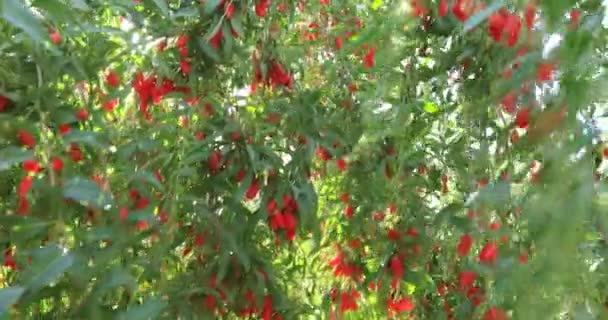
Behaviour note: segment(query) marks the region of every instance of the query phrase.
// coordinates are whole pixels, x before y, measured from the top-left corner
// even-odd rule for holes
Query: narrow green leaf
[[[27,285],[28,289],[33,292],[37,291],[50,284],[61,276],[74,262],[74,256],[69,253],[64,255],[59,255],[51,261],[47,262],[44,266],[41,271],[30,280]]]
[[[243,37],[245,34],[242,24],[242,20],[241,15],[237,14],[235,14],[231,20],[230,18],[230,22],[234,31],[238,34],[239,37]]]
[[[106,290],[121,286],[125,286],[129,288],[133,288],[135,286],[136,282],[135,278],[124,268],[115,268],[111,273],[107,281],[102,284],[100,288],[101,292],[103,292]]]
[[[188,8],[183,8],[176,11],[173,15],[174,18],[183,17],[188,17],[190,18],[197,17],[199,14],[198,10],[195,9],[197,8],[191,7],[186,7]]]
[[[207,14],[211,13],[215,10],[216,10],[220,2],[220,0],[208,0],[206,1],[205,2],[205,13]]]
[[[90,131],[85,131],[73,130],[66,134],[63,138],[66,143],[82,143],[98,148],[105,148],[109,145],[106,142],[102,141],[102,138],[99,133]]]
[[[248,144],[246,147],[246,149],[251,166],[254,170],[258,168],[259,161],[258,160],[258,155],[256,151],[253,147]]]
[[[194,288],[185,290],[179,293],[184,296],[189,297],[193,295],[198,295],[202,294],[206,295],[210,295],[214,296],[219,299],[221,297],[217,290],[212,288],[206,287],[196,287]]]
[[[150,139],[139,139],[137,143],[137,146],[140,151],[147,152],[155,151],[156,149],[160,147],[160,145],[158,141]]]
[[[231,53],[233,48],[234,40],[230,29],[231,27],[226,23],[225,22],[222,26],[222,30],[224,37],[223,44],[223,50],[224,56],[229,56]]]
[[[149,207],[148,208],[140,210],[136,210],[129,213],[129,215],[127,219],[127,221],[134,222],[146,221],[151,222],[154,220],[155,216],[153,212],[153,208]]]
[[[316,212],[317,204],[318,200],[317,195],[311,183],[305,183],[300,186],[295,186],[292,188],[296,198],[298,204],[299,210],[306,214],[313,214]]]
[[[29,240],[41,234],[46,232],[53,223],[45,221],[30,219],[26,220],[20,221],[13,225],[11,229],[11,237],[12,241],[22,241]]]
[[[574,1],[541,1],[540,4],[542,7],[543,15],[546,19],[549,29],[553,29],[560,21],[563,21],[564,15],[567,11],[572,5]]]
[[[209,157],[210,153],[211,152],[207,149],[199,151],[193,153],[188,156],[183,160],[183,164],[186,165],[192,164],[198,162],[205,160]]]
[[[199,44],[204,53],[215,62],[219,62],[221,59],[216,50],[209,45],[204,39],[199,39]]]
[[[160,10],[164,16],[168,18],[170,17],[170,13],[169,8],[167,4],[167,0],[153,0],[153,1]]]
[[[0,316],[7,312],[12,306],[12,305],[16,303],[22,294],[24,293],[25,289],[21,287],[7,287],[9,288],[0,289]]]
[[[70,0],[72,7],[81,10],[86,11],[90,10],[90,8],[84,0]]]
[[[121,160],[126,161],[137,151],[137,143],[133,142],[129,142],[118,147],[118,149],[116,153]]]
[[[192,177],[197,175],[197,172],[195,168],[191,167],[185,167],[180,169],[175,173],[175,174],[180,177]]]
[[[485,204],[494,206],[501,205],[507,202],[510,198],[511,192],[510,184],[502,182],[496,182],[485,187],[478,193],[476,197],[471,197],[470,201],[480,202]]]
[[[268,75],[268,66],[266,62],[262,62],[260,65],[260,69],[262,76],[262,78],[266,78]]]
[[[233,196],[234,201],[240,204],[240,201],[242,201],[247,190],[250,186],[254,178],[254,176],[252,172],[248,172],[247,174],[236,190],[234,191]]]
[[[499,9],[504,6],[504,0],[498,0],[493,3],[470,18],[465,22],[463,32],[467,32],[471,30],[484,21],[491,15]]]
[[[317,213],[319,205],[319,200],[312,184],[307,182],[306,182],[298,186],[293,186],[292,189],[299,207],[299,211],[302,212],[302,224],[304,228],[312,230],[315,243],[319,243],[321,240],[321,232],[319,228],[319,219]]]
[[[148,320],[157,318],[160,313],[166,308],[167,302],[158,298],[154,297],[149,299],[142,304],[131,308],[118,316],[118,319],[123,320]]]
[[[52,114],[51,115],[52,120],[56,123],[66,124],[70,124],[75,123],[79,121],[76,117],[74,112],[72,108],[66,107],[61,107],[54,109]]]
[[[2,14],[3,18],[16,27],[23,30],[25,32],[35,41],[40,42],[46,38],[47,36],[39,21],[28,7],[25,6],[25,2],[18,0],[2,0]]]
[[[52,19],[58,21],[70,21],[70,22],[74,20],[74,16],[71,12],[71,8],[67,7],[64,3],[56,0],[36,0],[32,2],[32,6],[44,10],[47,14],[45,15]]]
[[[158,180],[154,174],[149,171],[145,170],[141,171],[139,171],[134,174],[132,180],[140,181],[148,183],[152,185],[158,189],[159,190],[163,190],[164,186]]]
[[[219,261],[218,262],[219,266],[218,267],[218,271],[216,280],[218,283],[222,281],[225,277],[228,271],[228,266],[229,268],[231,256],[228,251],[224,250],[220,255]]]
[[[90,180],[78,177],[72,179],[67,182],[63,190],[63,194],[65,198],[72,199],[76,201],[85,202],[91,205],[94,205],[100,209],[112,204],[112,199],[110,195],[102,191],[98,184]]]
[[[31,150],[24,150],[18,147],[10,146],[1,150],[0,151],[0,171],[6,170],[14,165],[22,162],[29,159],[31,159],[35,156]]]

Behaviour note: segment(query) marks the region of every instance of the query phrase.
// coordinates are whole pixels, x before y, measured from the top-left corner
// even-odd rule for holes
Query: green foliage
[[[0,319],[214,319],[218,318],[303,319],[603,319],[608,317],[608,213],[602,125],[605,116],[606,50],[605,7],[600,0],[489,1],[475,0],[360,1],[180,0],[68,0],[27,1],[0,1],[0,246],[4,253],[0,271]],[[546,49],[547,37],[559,34],[562,40],[551,50]]]

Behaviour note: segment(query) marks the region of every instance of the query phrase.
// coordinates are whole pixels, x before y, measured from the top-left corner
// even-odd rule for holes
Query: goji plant
[[[0,317],[8,319],[449,319],[608,319],[608,190],[602,129],[606,127],[606,76],[608,36],[604,20],[606,6],[601,0],[372,0],[0,0],[0,265]]]

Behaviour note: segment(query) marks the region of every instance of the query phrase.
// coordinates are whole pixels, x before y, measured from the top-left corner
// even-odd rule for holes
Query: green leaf
[[[136,142],[129,142],[118,147],[118,149],[116,153],[121,160],[124,161],[128,161],[129,158],[137,151],[138,147]]]
[[[297,186],[292,187],[296,200],[298,204],[299,210],[300,211],[305,214],[315,214],[318,200],[317,195],[312,184],[310,183],[303,183],[303,185]]]
[[[224,37],[223,41],[224,45],[223,46],[223,51],[225,56],[229,56],[231,54],[234,42],[230,28],[230,26],[226,23],[222,24],[222,29]]]
[[[230,264],[231,255],[228,251],[224,250],[220,255],[218,262],[219,266],[218,267],[217,277],[216,280],[218,283],[222,281],[225,277],[228,271],[228,268]]]
[[[129,217],[128,215],[127,221],[133,222],[146,221],[151,222],[154,220],[155,216],[153,210],[151,206],[145,209],[137,210],[130,212]]]
[[[10,146],[1,150],[0,151],[0,171],[6,170],[14,165],[22,162],[26,160],[33,159],[35,154],[30,150],[24,150],[18,147]]]
[[[71,0],[71,6],[74,8],[81,10],[86,11],[90,10],[90,8],[84,0]]]
[[[221,0],[208,0],[206,1],[205,2],[205,9],[204,9],[206,14],[210,14],[211,13],[215,10],[217,10],[217,6],[219,5],[220,1]]]
[[[49,221],[30,219],[26,219],[18,222],[12,226],[11,231],[11,241],[22,241],[31,239],[45,232],[54,224]]]
[[[233,29],[238,35],[239,37],[243,37],[245,34],[242,24],[242,20],[241,15],[237,14],[236,13],[230,21],[231,24]]]
[[[557,24],[564,19],[564,15],[567,11],[569,7],[574,3],[570,1],[541,1],[540,4],[542,7],[542,11],[547,20],[549,28],[551,29]]]
[[[52,114],[51,115],[52,120],[57,123],[66,124],[70,124],[75,123],[79,121],[76,117],[74,112],[72,108],[66,108],[61,107],[54,109]]]
[[[35,41],[40,42],[46,38],[48,34],[43,29],[39,21],[28,7],[25,6],[23,1],[19,0],[2,0],[2,14],[3,18],[16,27],[23,30],[25,32]]]
[[[453,226],[464,232],[468,232],[471,224],[469,219],[465,217],[457,216],[447,216],[448,222]]]
[[[113,202],[110,194],[103,192],[98,184],[90,180],[79,177],[71,179],[67,182],[63,190],[64,197],[70,199],[81,202],[85,202],[91,205],[93,205],[99,208],[103,208],[110,205],[111,206]]]
[[[66,143],[82,143],[98,148],[107,148],[108,144],[102,140],[100,133],[89,131],[85,131],[73,130],[66,134],[63,138]]]
[[[219,62],[221,59],[220,57],[214,48],[212,48],[204,38],[199,38],[198,41],[199,46],[205,54],[215,62]]]
[[[170,13],[169,8],[167,4],[167,0],[153,0],[153,1],[160,10],[164,16],[168,18],[170,17]]]
[[[436,113],[441,109],[435,103],[427,101],[427,102],[424,103],[423,108],[427,113],[431,113],[432,114]]]
[[[175,172],[176,175],[180,177],[193,177],[197,175],[197,171],[195,168],[191,167],[183,167],[185,168],[181,168]]]
[[[266,62],[262,62],[261,64],[260,62],[260,70],[263,78],[265,79],[268,75],[268,66]]]
[[[145,182],[150,184],[157,188],[157,189],[163,191],[164,187],[158,180],[154,174],[149,171],[145,170],[141,171],[139,171],[135,173],[132,179],[133,180]]]
[[[7,312],[12,306],[12,305],[16,303],[22,294],[24,293],[25,289],[21,287],[7,287],[9,288],[0,289],[0,316]]]
[[[190,289],[185,290],[179,293],[184,296],[189,297],[193,295],[198,295],[202,294],[207,295],[212,295],[219,299],[221,297],[217,290],[209,287],[199,287],[201,286]]]
[[[299,211],[303,214],[301,215],[302,221],[302,226],[307,229],[312,229],[314,240],[319,244],[321,237],[321,232],[319,228],[319,219],[317,213],[319,205],[319,200],[313,185],[307,182],[291,187],[298,205]]]
[[[131,288],[135,287],[136,281],[130,273],[126,269],[117,267],[112,270],[109,277],[100,287],[101,292],[104,292],[106,290],[121,286],[125,286],[126,287]]]
[[[468,19],[464,25],[463,32],[467,32],[471,30],[484,21],[491,15],[499,9],[504,6],[504,0],[498,0]]]
[[[239,183],[238,187],[233,193],[233,201],[240,206],[243,199],[245,199],[244,196],[255,177],[253,173],[248,171],[244,179]]]
[[[183,17],[190,17],[188,18],[198,17],[199,15],[198,9],[197,11],[195,7],[185,7],[187,8],[183,8],[176,11],[173,15],[174,18]]]
[[[233,252],[234,252],[246,271],[248,271],[251,265],[251,260],[249,256],[237,242],[235,238],[232,233],[227,231],[221,228],[222,233],[221,233],[224,240],[229,246]]]
[[[71,8],[67,7],[64,3],[56,0],[36,0],[32,2],[32,6],[43,10],[47,12],[49,17],[56,21],[67,21],[72,22],[75,16],[71,12]]]
[[[139,139],[137,143],[137,147],[140,151],[145,152],[151,152],[156,150],[160,147],[160,143],[158,141],[150,139]]]
[[[118,320],[147,320],[154,319],[167,307],[167,302],[159,298],[154,297],[147,300],[147,301],[140,305],[132,307],[130,309],[118,316]]]
[[[206,149],[192,153],[183,160],[183,164],[185,165],[189,165],[195,163],[205,160],[209,157],[210,153],[210,152],[208,149]]]
[[[490,205],[501,205],[507,202],[510,198],[511,192],[510,184],[503,182],[498,181],[487,186],[482,189],[477,196],[472,198],[473,199],[478,202],[486,203]]]
[[[246,149],[251,166],[254,170],[258,169],[259,163],[258,159],[259,159],[258,155],[256,151],[252,146],[248,145],[247,144]]]
[[[44,265],[40,271],[27,283],[27,287],[29,291],[35,292],[50,284],[59,278],[74,262],[74,256],[69,253],[67,254],[59,254],[50,261],[45,261]]]

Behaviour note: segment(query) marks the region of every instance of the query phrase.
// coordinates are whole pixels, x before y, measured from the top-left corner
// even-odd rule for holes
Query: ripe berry
[[[78,110],[77,110],[76,114],[76,118],[80,121],[85,121],[88,119],[89,115],[88,111],[86,109],[82,108]]]

